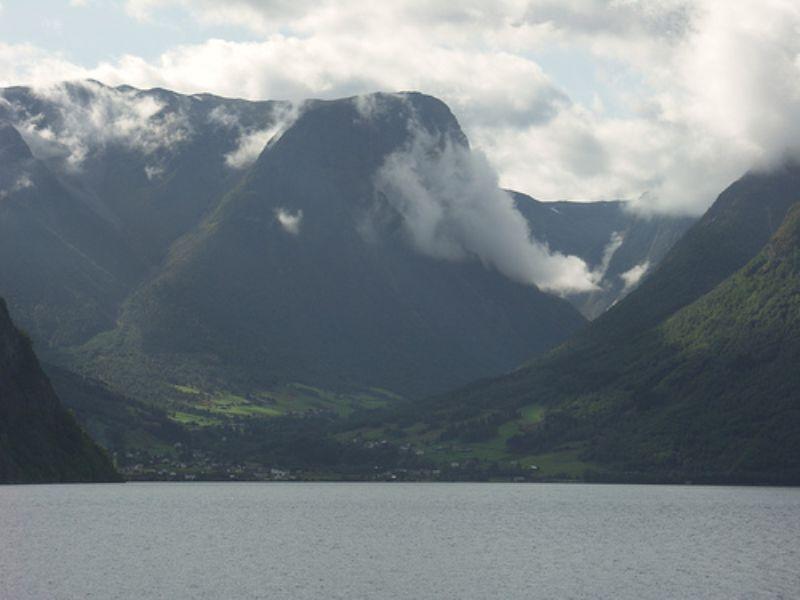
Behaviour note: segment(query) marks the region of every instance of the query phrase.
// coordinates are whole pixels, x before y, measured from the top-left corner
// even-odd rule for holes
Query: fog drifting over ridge
[[[275,108],[272,115],[272,121],[270,125],[264,128],[245,128],[238,117],[221,106],[213,110],[210,115],[210,119],[220,125],[237,131],[239,136],[236,148],[225,155],[225,161],[228,166],[235,169],[242,169],[248,167],[256,160],[268,143],[275,143],[280,137],[294,122],[299,116],[302,110],[302,103],[287,102]]]
[[[173,149],[192,135],[191,126],[182,111],[163,111],[165,105],[151,95],[140,95],[137,90],[110,88],[93,81],[83,81],[72,83],[55,83],[32,88],[33,96],[46,101],[57,112],[46,124],[43,114],[29,114],[22,107],[4,100],[6,108],[11,111],[13,124],[23,137],[35,156],[43,159],[60,158],[69,170],[79,171],[90,152],[105,148],[108,144],[119,144],[149,155],[156,161],[159,151]],[[156,178],[163,169],[157,163],[146,168],[148,179]]]
[[[527,221],[516,208],[510,195],[499,187],[497,175],[483,154],[462,145],[445,136],[433,135],[418,126],[412,127],[410,143],[388,156],[375,178],[376,190],[401,217],[403,229],[410,244],[420,253],[435,259],[453,261],[476,260],[518,282],[561,294],[596,290],[611,257],[622,241],[614,244],[599,272],[592,272],[582,259],[552,251],[545,245],[532,238]]]

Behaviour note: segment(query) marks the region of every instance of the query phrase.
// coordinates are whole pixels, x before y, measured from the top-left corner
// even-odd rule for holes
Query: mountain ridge
[[[196,233],[176,245],[164,271],[146,287],[137,292],[121,317],[122,326],[133,325],[144,347],[161,348],[168,353],[210,352],[255,370],[280,363],[297,378],[310,378],[327,362],[338,361],[336,378],[326,380],[338,386],[361,377],[367,385],[400,390],[420,390],[419,384],[446,386],[457,368],[467,377],[485,362],[511,368],[529,350],[544,346],[537,338],[552,339],[582,326],[583,320],[566,303],[509,280],[475,263],[438,261],[415,253],[397,233],[372,242],[359,228],[374,206],[372,176],[389,153],[401,148],[408,138],[408,118],[434,107],[426,125],[460,145],[464,135],[444,103],[418,94],[408,96],[378,95],[384,106],[371,109],[380,123],[362,120],[360,109],[352,99],[322,102],[307,110],[280,138],[263,150],[253,166]],[[303,216],[299,232],[287,231],[276,216],[281,211]],[[436,345],[439,359],[423,360],[414,348]],[[471,346],[455,360],[447,357],[457,350],[456,338]],[[462,330],[481,337],[473,342]],[[448,367],[430,370],[437,362]],[[504,315],[503,302],[513,311]],[[450,309],[462,305],[462,315]],[[303,169],[294,168],[302,156]]]

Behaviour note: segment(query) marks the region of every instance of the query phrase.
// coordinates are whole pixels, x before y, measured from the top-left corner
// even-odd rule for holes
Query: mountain
[[[798,289],[798,236],[800,167],[790,164],[769,173],[750,173],[729,187],[695,226],[674,246],[657,269],[637,290],[560,348],[505,377],[489,380],[438,399],[429,406],[428,423],[459,415],[463,430],[488,414],[508,414],[525,407],[539,407],[536,421],[526,426],[507,430],[506,448],[521,457],[568,451],[601,478],[663,481],[800,482],[800,426],[800,381],[792,368],[800,352]]]
[[[758,256],[709,293],[672,316],[657,329],[660,338],[653,349],[627,368],[626,385],[631,381],[647,381],[647,391],[634,399],[633,413],[614,430],[603,432],[592,454],[606,463],[619,464],[626,469],[668,471],[672,469],[693,474],[720,474],[746,480],[800,482],[800,379],[794,367],[800,358],[800,204],[795,204],[774,236]]]
[[[404,404],[397,395],[422,396],[510,370],[561,343],[635,287],[689,223],[690,219],[638,217],[622,203],[542,203],[522,194],[501,192],[488,164],[483,166],[446,104],[420,93],[376,94],[332,101],[254,102],[84,81],[34,88],[5,88],[0,103],[0,287],[19,323],[30,332],[58,394],[95,438],[113,451],[124,469],[144,464],[153,472],[174,470],[199,452],[212,464],[236,465],[231,432],[270,419],[269,432],[285,440],[309,425],[309,414],[324,420]],[[491,218],[499,211],[513,220],[521,214],[534,237],[552,251],[584,259],[600,284],[592,293],[548,293],[519,278],[528,265],[500,265],[481,240],[503,247],[503,232]],[[261,443],[255,432],[241,448]],[[264,457],[290,456],[286,448]]]
[[[641,215],[629,208],[627,202],[611,201],[585,203],[564,201],[554,202],[541,202],[519,192],[510,192],[514,198],[516,207],[528,221],[533,237],[545,243],[552,249],[563,254],[581,257],[593,272],[599,273],[598,291],[569,293],[564,297],[590,319],[595,319],[635,288],[641,280],[657,266],[672,247],[695,222],[697,218],[686,216],[656,215]]]
[[[227,167],[226,156],[236,150],[240,139],[272,126],[285,105],[220,99],[212,96],[185,96],[157,89],[144,92],[125,87],[109,88],[95,82],[78,82],[37,89],[20,87],[3,89],[0,105],[0,152],[5,158],[0,167],[0,289],[48,358],[55,349],[80,344],[113,327],[122,301],[155,270],[176,238],[193,229],[241,174],[241,169]]]
[[[585,320],[565,301],[510,279],[474,260],[436,260],[415,250],[408,242],[399,212],[375,192],[375,178],[388,156],[412,143],[411,124],[439,142],[468,151],[467,141],[446,105],[431,97],[412,93],[376,96],[368,118],[356,99],[312,103],[282,135],[268,145],[240,181],[197,230],[183,237],[174,247],[159,273],[134,293],[124,307],[116,333],[87,347],[85,356],[99,364],[110,356],[148,355],[160,365],[196,365],[195,370],[232,384],[246,381],[251,389],[266,388],[282,379],[335,388],[356,384],[413,394],[445,389],[477,376],[507,371],[528,355],[548,349],[582,326]],[[110,379],[126,369],[118,359],[105,373]]]
[[[45,348],[79,342],[113,325],[116,305],[124,298],[131,284],[146,268],[131,250],[118,226],[107,220],[57,178],[43,162],[34,158],[25,142],[15,128],[6,124],[0,127],[0,153],[12,157],[0,164],[0,279],[4,293],[24,324]]]
[[[119,477],[107,456],[80,428],[70,413],[64,409],[43,372],[32,350],[30,340],[12,325],[4,300],[0,300],[0,483],[120,481]]]
[[[428,209],[399,204],[378,187],[389,158],[408,155],[428,144],[414,169],[455,157],[457,163],[471,165],[469,144],[446,105],[423,94],[377,94],[329,102],[309,101],[299,105],[226,99],[206,94],[184,95],[161,89],[144,90],[85,81],[38,88],[5,88],[0,110],[0,188],[0,288],[48,361],[103,379],[128,395],[160,399],[185,383],[248,392],[295,380],[336,387],[383,387],[411,394],[428,393],[513,368],[523,359],[551,348],[583,325],[583,319],[560,299],[507,278],[468,248],[455,261],[446,223],[433,232],[432,247],[420,249],[408,223]],[[564,296],[588,318],[597,316],[637,284],[630,276],[651,269],[689,220],[665,218],[639,219],[619,203],[545,205],[518,193],[513,199],[535,236],[555,251],[577,255],[603,274],[598,291]]]

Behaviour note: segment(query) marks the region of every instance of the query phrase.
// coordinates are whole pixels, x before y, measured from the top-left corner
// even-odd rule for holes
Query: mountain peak
[[[287,148],[301,143],[303,147],[304,159],[308,158],[307,152],[322,153],[328,158],[332,158],[337,164],[355,162],[362,166],[366,163],[377,166],[387,154],[409,142],[415,130],[421,130],[431,135],[437,135],[448,141],[468,147],[468,141],[455,117],[445,103],[431,96],[415,92],[387,93],[381,92],[334,100],[312,100],[305,103],[301,109],[297,118],[282,136],[280,143]]]

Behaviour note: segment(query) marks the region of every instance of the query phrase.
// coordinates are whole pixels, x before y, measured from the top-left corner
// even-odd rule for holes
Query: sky
[[[368,0],[37,0],[0,0],[0,86],[22,85],[46,86],[64,79],[93,78],[110,85],[159,86],[186,93],[206,92],[252,99],[334,98],[376,91],[419,90],[447,101],[470,139],[504,186],[544,200],[627,199],[643,213],[701,214],[723,188],[749,169],[768,169],[797,154],[800,129],[800,2],[793,0],[529,0],[461,1],[407,0],[379,3]]]

